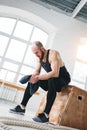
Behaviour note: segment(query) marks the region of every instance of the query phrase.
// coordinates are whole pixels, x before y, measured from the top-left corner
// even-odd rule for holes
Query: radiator
[[[16,96],[17,92],[17,89],[9,87],[2,85],[0,87],[0,98],[5,99],[11,101],[15,101]]]
[[[1,85],[0,88],[0,97],[1,99],[5,99],[13,102],[20,103],[21,99],[22,100],[24,93],[24,91],[17,90],[16,88],[12,88],[4,85]]]

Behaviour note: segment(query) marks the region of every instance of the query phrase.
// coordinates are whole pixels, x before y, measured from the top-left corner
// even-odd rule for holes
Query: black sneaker
[[[45,113],[42,113],[40,114],[36,117],[32,118],[34,121],[42,123],[45,123],[49,121],[49,119],[46,115]]]
[[[21,105],[17,105],[14,109],[10,109],[10,112],[13,113],[24,115],[25,113],[25,109],[23,109],[19,106]]]

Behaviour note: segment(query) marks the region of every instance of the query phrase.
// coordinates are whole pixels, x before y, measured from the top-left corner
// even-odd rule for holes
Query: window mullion
[[[2,57],[1,67],[2,67],[4,62],[4,58],[8,49],[10,43],[12,38],[12,36],[16,27],[18,21],[18,19],[15,23],[13,30],[10,36],[9,35],[9,40],[5,51]]]

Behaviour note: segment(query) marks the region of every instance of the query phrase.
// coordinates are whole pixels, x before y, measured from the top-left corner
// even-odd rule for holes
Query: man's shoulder
[[[54,49],[50,49],[50,55],[53,54],[59,54],[59,52],[58,51]]]

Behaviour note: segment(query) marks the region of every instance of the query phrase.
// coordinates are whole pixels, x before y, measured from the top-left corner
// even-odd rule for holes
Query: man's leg
[[[29,81],[25,90],[23,98],[21,102],[21,105],[25,107],[26,107],[27,104],[29,100],[32,95],[30,93],[30,84]]]
[[[54,80],[54,78],[50,78],[48,81],[48,91],[47,95],[46,106],[44,112],[47,114],[49,114],[50,111],[55,99],[56,95],[56,88]]]
[[[33,118],[34,121],[38,122],[42,122],[42,123],[50,121],[49,120],[49,119],[48,115],[50,111],[56,96],[56,90],[55,85],[54,78],[50,78],[49,80],[45,81],[41,81],[40,83],[40,87],[46,91],[48,90],[47,95],[46,106],[44,111],[42,112],[44,113],[39,114],[38,117]]]
[[[30,98],[33,95],[33,93],[35,93],[37,90],[38,89],[38,83],[34,84],[34,86],[30,84],[30,82],[29,81],[25,90],[24,95],[22,101],[20,105],[18,105],[14,109],[10,109],[10,112],[13,112],[13,113],[24,114],[25,113],[25,108]],[[34,90],[33,93],[31,94],[31,86],[33,90],[33,87],[34,87]],[[35,88],[35,87],[37,87]],[[37,88],[37,89],[36,89]]]

